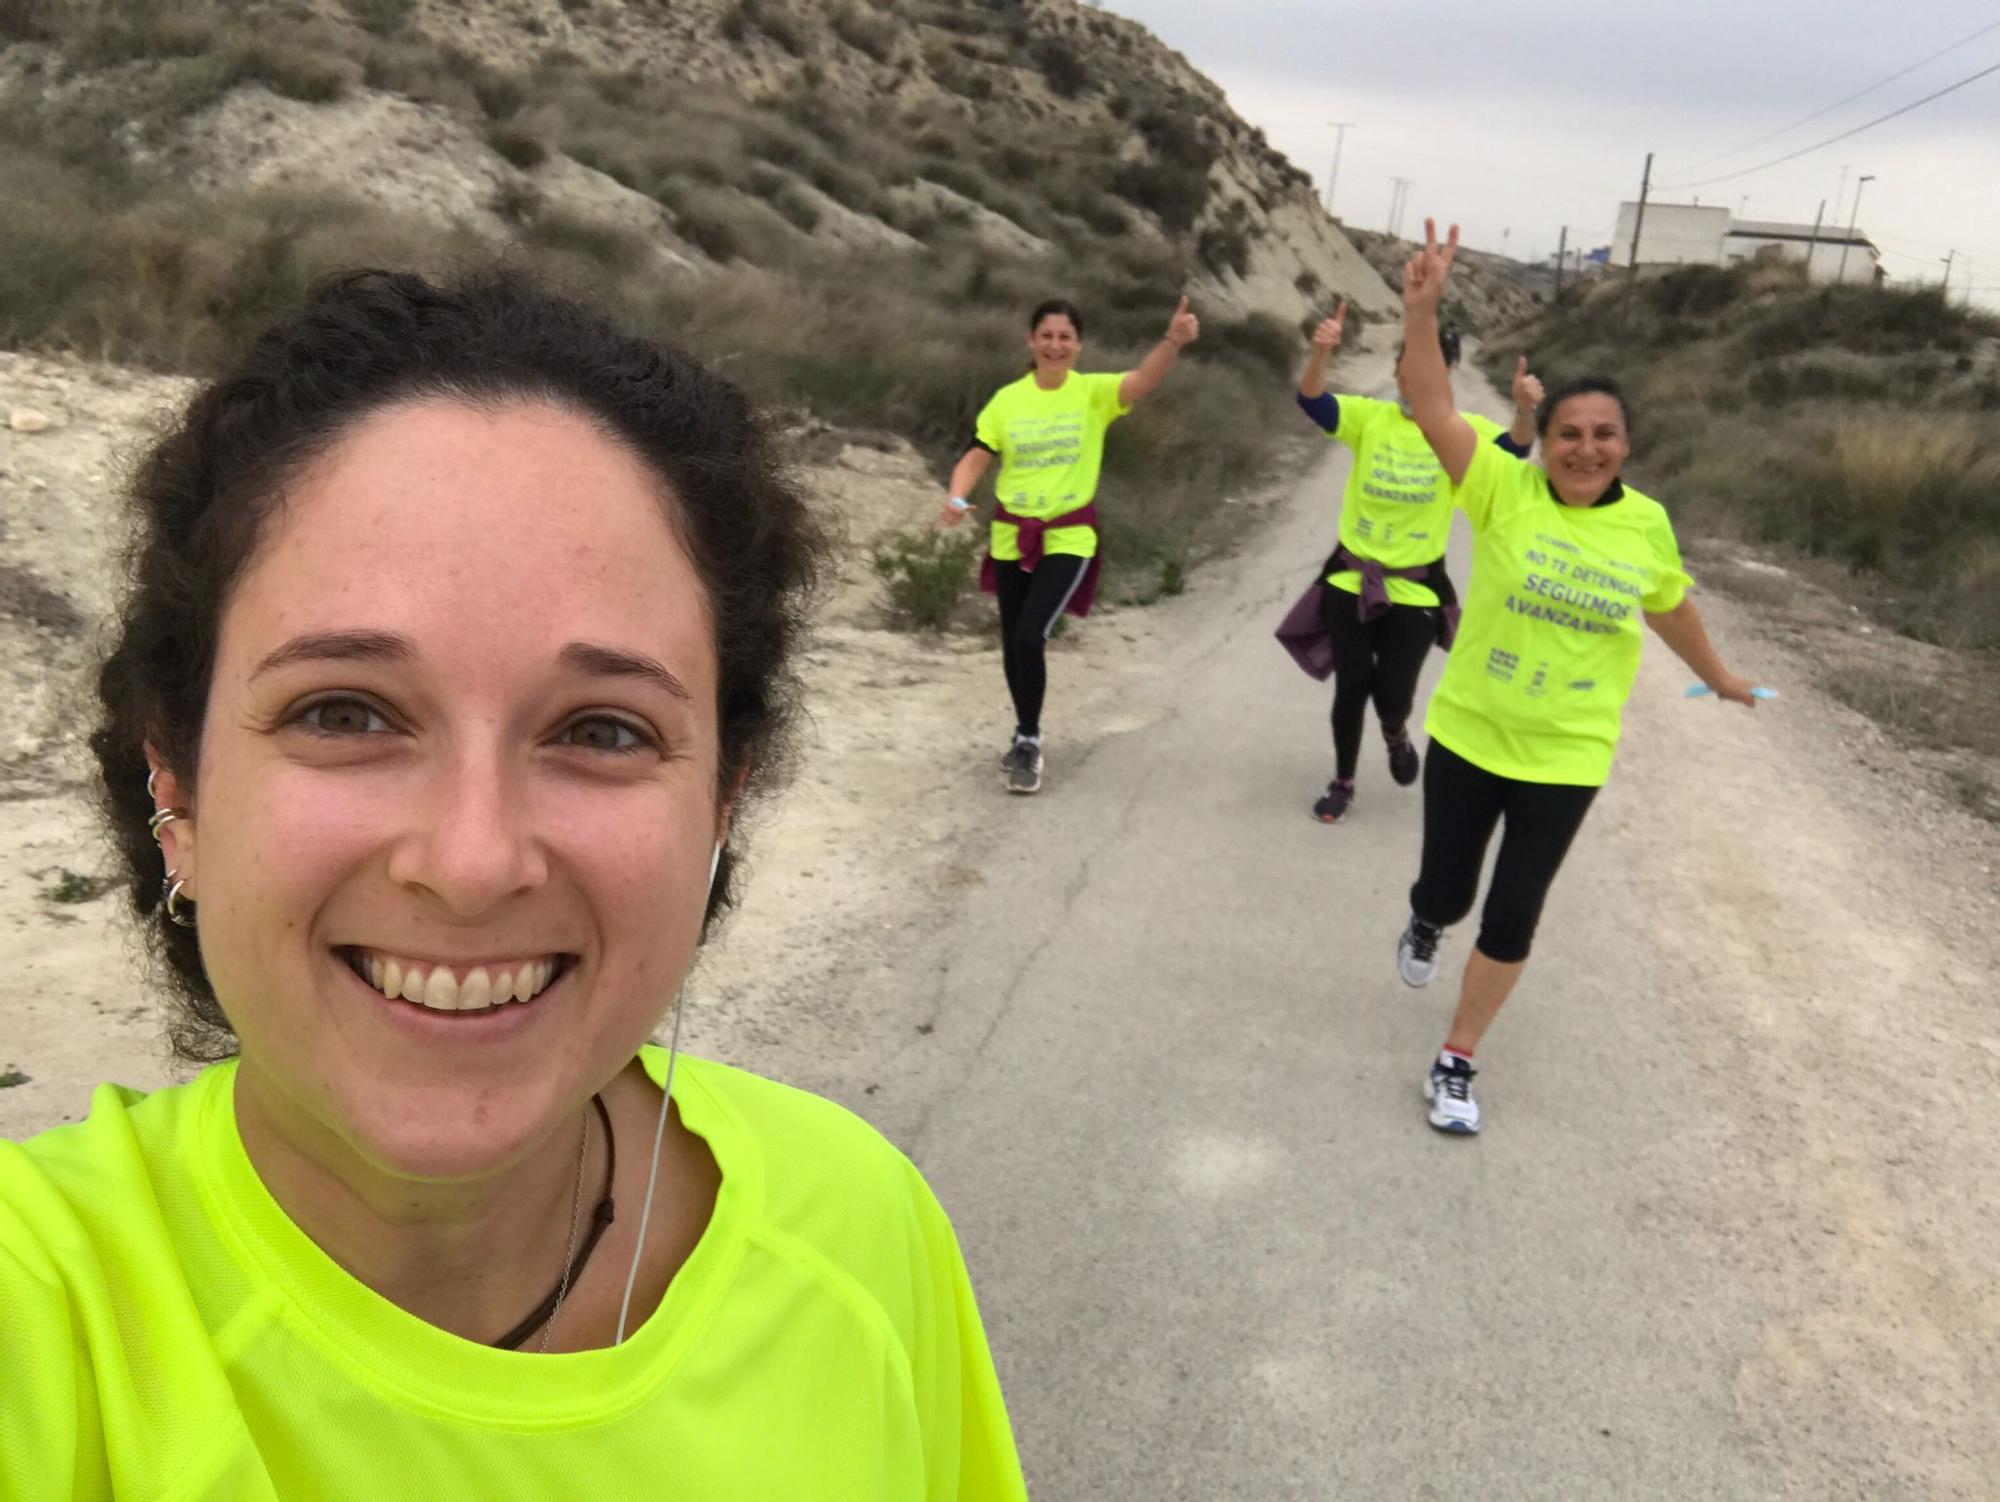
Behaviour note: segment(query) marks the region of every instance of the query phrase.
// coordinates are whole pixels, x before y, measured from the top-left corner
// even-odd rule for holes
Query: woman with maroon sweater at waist
[[[1385,739],[1391,776],[1401,786],[1416,782],[1421,760],[1407,729],[1422,663],[1432,644],[1449,645],[1457,599],[1443,565],[1452,512],[1451,487],[1406,404],[1352,395],[1336,398],[1326,391],[1326,366],[1341,343],[1346,301],[1312,334],[1312,352],[1299,382],[1298,403],[1330,439],[1344,444],[1355,454],[1341,505],[1339,545],[1323,567],[1318,611],[1336,682],[1332,713],[1336,775],[1313,807],[1314,816],[1331,825],[1344,819],[1352,803],[1365,714],[1372,699]],[[1465,416],[1476,432],[1517,456],[1525,456],[1534,442],[1533,414],[1542,390],[1521,360],[1514,379],[1515,418],[1511,430],[1479,415]],[[1459,335],[1446,331],[1439,342],[1447,367],[1459,360]]]
[[[942,520],[953,526],[970,514],[968,498],[997,455],[1002,467],[995,486],[998,502],[981,586],[999,598],[1005,674],[1017,719],[1013,740],[1003,760],[1009,792],[1028,795],[1039,791],[1043,767],[1040,716],[1046,691],[1045,643],[1063,612],[1086,615],[1096,591],[1098,541],[1093,504],[1108,426],[1157,388],[1184,347],[1198,338],[1199,324],[1183,296],[1162,338],[1135,369],[1122,374],[1075,372],[1083,335],[1083,317],[1074,305],[1057,299],[1040,304],[1031,315],[1027,342],[1034,359],[1034,370],[997,392],[978,416],[975,439],[954,467]]]

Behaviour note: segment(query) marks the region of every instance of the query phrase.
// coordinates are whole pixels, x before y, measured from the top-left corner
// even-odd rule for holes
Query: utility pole
[[[1875,179],[1873,174],[1859,176],[1857,183],[1857,189],[1848,233],[1842,247],[1842,252],[1835,280],[1836,285],[1844,284],[1844,269],[1848,253],[1858,225],[1858,209],[1865,183]]]
[[[1649,194],[1651,169],[1655,153],[1648,152],[1646,159],[1640,192],[1636,210],[1632,244],[1628,264],[1628,275],[1635,279],[1644,218]]]
[[[1402,177],[1392,177],[1392,196],[1388,230],[1389,235],[1400,237],[1401,220],[1408,189],[1412,184],[1412,180]]]
[[[1558,300],[1562,292],[1564,264],[1566,252],[1567,228],[1566,224],[1561,227],[1558,250],[1556,256],[1554,295]]]
[[[1334,211],[1335,193],[1345,131],[1353,126],[1354,122],[1327,122],[1336,132],[1336,140],[1326,196],[1326,209],[1330,217]]]
[[[1812,281],[1812,263],[1816,253],[1816,247],[1826,208],[1826,201],[1823,197],[1820,201],[1805,261],[1808,286]]]
[[[1944,276],[1942,285],[1945,297],[1948,302],[1949,285],[1952,265],[1956,253],[1954,249],[1950,249],[1944,259]]]

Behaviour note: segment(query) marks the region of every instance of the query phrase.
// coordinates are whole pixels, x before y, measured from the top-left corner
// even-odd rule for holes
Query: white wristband
[[[970,509],[970,504],[967,499],[962,496],[951,496],[948,500],[949,507],[956,511],[963,512]]]

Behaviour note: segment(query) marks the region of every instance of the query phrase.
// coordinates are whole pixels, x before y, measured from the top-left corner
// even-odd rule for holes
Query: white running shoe
[[[1435,977],[1437,966],[1437,949],[1443,930],[1422,920],[1413,914],[1399,942],[1397,954],[1399,972],[1405,984],[1411,987],[1424,987]]]
[[[1477,1072],[1463,1059],[1454,1058],[1448,1062],[1441,1056],[1431,1066],[1424,1083],[1424,1096],[1432,1104],[1427,1119],[1436,1130],[1455,1135],[1474,1135],[1480,1130],[1480,1110],[1470,1090]]]

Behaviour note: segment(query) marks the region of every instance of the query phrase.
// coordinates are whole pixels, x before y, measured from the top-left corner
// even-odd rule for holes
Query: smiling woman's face
[[[382,1170],[423,1179],[456,1179],[506,1165],[563,1122],[630,1059],[668,1005],[698,941],[717,814],[716,651],[703,587],[666,517],[661,483],[636,455],[566,408],[520,400],[481,408],[438,398],[377,412],[313,465],[286,497],[226,607],[203,733],[191,851],[180,858],[197,900],[203,963],[242,1044],[239,1100],[291,1138],[331,1138]]]

